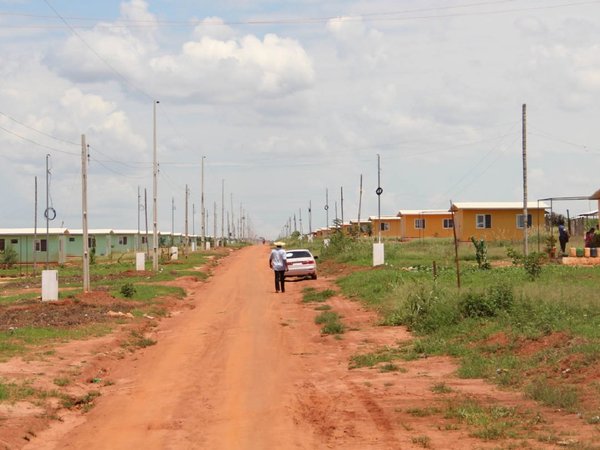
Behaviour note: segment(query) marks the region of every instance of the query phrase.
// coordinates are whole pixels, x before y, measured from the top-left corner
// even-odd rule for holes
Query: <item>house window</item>
[[[519,213],[516,217],[516,226],[519,230],[524,228],[524,215]],[[529,229],[532,225],[532,215],[528,213],[527,218],[527,226]]]
[[[0,239],[0,252],[3,252],[5,249],[5,239]]]
[[[487,228],[491,228],[492,227],[491,223],[492,223],[490,214],[477,214],[476,217],[476,228],[481,229]]]
[[[75,238],[73,237],[69,237],[69,242],[74,242],[75,240]]]
[[[96,246],[96,241],[95,237],[88,237],[88,248],[95,248]]]
[[[452,229],[453,227],[453,219],[443,219],[443,228],[446,229]]]
[[[19,240],[17,239],[11,239],[11,244],[18,244]]]
[[[120,237],[119,238],[119,245],[127,245],[127,236],[122,236]]]
[[[142,236],[141,238],[141,242],[142,244],[146,244],[147,243],[147,239],[146,236]]]
[[[47,250],[47,240],[45,239],[39,239],[35,241],[35,251],[38,252],[46,252]]]
[[[389,223],[385,222],[381,222],[380,225],[380,231],[385,231],[389,230]]]
[[[415,219],[414,224],[415,229],[425,229],[425,219],[423,218],[419,218],[421,219]]]

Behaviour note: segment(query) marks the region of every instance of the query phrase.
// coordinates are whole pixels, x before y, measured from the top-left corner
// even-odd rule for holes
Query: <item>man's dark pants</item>
[[[281,270],[281,271],[276,270],[274,271],[275,275],[275,288],[277,292],[282,291],[280,292],[285,292],[284,281],[285,283],[285,270]]]

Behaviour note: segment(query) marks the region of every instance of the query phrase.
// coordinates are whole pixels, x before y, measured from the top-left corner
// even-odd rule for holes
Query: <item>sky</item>
[[[50,227],[82,228],[81,135],[89,145],[88,184],[89,228],[144,228],[144,190],[147,194],[149,229],[152,225],[154,131],[159,168],[157,205],[159,230],[185,232],[186,192],[188,188],[188,233],[201,234],[202,160],[204,164],[204,192],[208,234],[213,234],[215,211],[219,236],[223,209],[238,233],[241,214],[255,235],[276,239],[289,221],[304,233],[331,224],[336,216],[347,221],[362,217],[397,214],[400,209],[448,209],[450,202],[523,201],[523,135],[526,142],[528,200],[590,195],[600,187],[600,0],[329,0],[235,0],[207,1],[189,0],[76,2],[64,0],[0,0],[0,228],[35,226],[35,179],[38,186],[37,225],[45,227],[46,193],[56,216]],[[553,202],[554,211],[572,216],[598,208],[594,202]],[[523,104],[526,108],[526,130],[523,134]],[[384,190],[379,199],[375,192],[379,185]]]

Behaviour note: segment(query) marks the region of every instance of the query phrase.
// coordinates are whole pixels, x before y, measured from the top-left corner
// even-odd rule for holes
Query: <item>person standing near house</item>
[[[269,262],[269,267],[274,270],[275,280],[275,289],[277,293],[281,292],[285,292],[285,273],[288,269],[286,257],[286,251],[282,248],[284,243],[280,242],[275,242],[276,248],[272,250],[270,255]]]
[[[564,222],[565,221],[561,221],[559,224],[558,228],[559,236],[559,241],[561,249],[561,251],[564,257],[566,250],[566,244],[569,240],[569,234],[565,227]]]
[[[595,228],[593,226],[585,235],[585,247],[588,248],[592,247],[592,243],[594,236],[595,232]]]

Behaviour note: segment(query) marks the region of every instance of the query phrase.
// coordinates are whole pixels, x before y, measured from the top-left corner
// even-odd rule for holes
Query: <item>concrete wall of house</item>
[[[393,220],[381,218],[381,222],[378,218],[372,220],[372,237],[379,237],[380,224],[384,224],[384,228],[387,223],[387,229],[381,230],[381,234],[382,238],[401,238],[401,221],[399,218]]]
[[[34,257],[34,239],[33,235],[1,235],[0,239],[3,239],[5,248],[10,247],[17,253],[17,263],[33,263]],[[47,247],[47,251],[35,251],[35,260],[39,263],[45,263],[47,259],[49,263],[61,263],[65,261],[65,238],[63,235],[49,235]],[[47,236],[41,233],[37,237],[38,242],[45,241]]]
[[[446,214],[429,214],[414,215],[412,214],[402,215],[402,239],[435,238],[448,238],[453,237],[453,231],[452,227],[448,228],[444,228],[444,218],[449,222],[452,218],[452,213]],[[423,219],[425,222],[425,228],[416,228],[416,219]]]
[[[492,240],[508,240],[510,241],[523,239],[523,229],[517,227],[517,216],[522,215],[523,209],[497,210],[481,209],[479,210],[460,210],[456,213],[457,237],[461,241],[469,241],[472,236],[477,239]],[[544,225],[544,209],[529,209],[528,212],[532,218],[531,233],[537,230],[538,224],[543,227]],[[491,215],[491,228],[477,228],[477,215]]]

